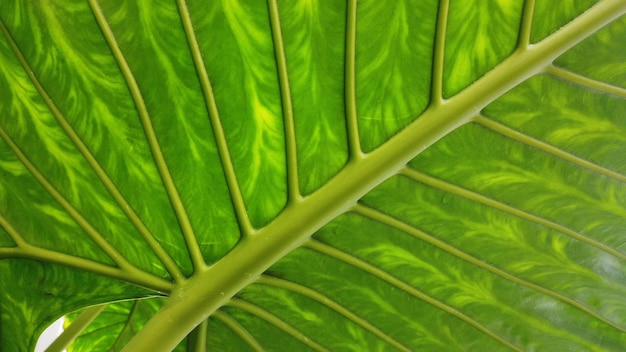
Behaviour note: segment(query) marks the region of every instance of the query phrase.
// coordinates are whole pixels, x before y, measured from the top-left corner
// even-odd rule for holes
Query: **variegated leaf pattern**
[[[69,351],[171,350],[268,351],[510,351],[621,351],[626,345],[626,43],[626,3],[622,0],[477,0],[327,1],[305,0],[138,1],[110,0],[13,2],[1,1],[0,6],[0,351],[32,350],[40,332],[57,317],[68,313],[66,330],[54,348],[77,338]]]

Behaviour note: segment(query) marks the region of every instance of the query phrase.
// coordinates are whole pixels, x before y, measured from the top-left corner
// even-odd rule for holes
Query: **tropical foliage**
[[[621,351],[626,345],[626,22],[626,0],[548,0],[248,1],[2,0],[0,12],[0,351],[32,351],[41,331],[59,316],[68,315],[68,327],[52,348],[58,350],[78,335],[69,351],[179,351],[308,350],[357,351],[462,350]]]

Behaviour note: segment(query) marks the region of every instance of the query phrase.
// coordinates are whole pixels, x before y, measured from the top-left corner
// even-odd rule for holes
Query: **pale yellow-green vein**
[[[208,321],[204,320],[194,329],[187,339],[186,352],[207,352],[207,341],[208,325]]]
[[[593,89],[602,92],[614,95],[621,98],[626,99],[626,89],[624,88],[593,79],[587,77],[554,65],[546,66],[545,72],[553,76],[584,87]]]
[[[395,218],[363,205],[357,204],[353,209],[354,212],[376,221],[397,229],[402,231],[413,237],[428,243],[440,249],[465,261],[515,283],[554,298],[571,305],[584,312],[612,326],[621,331],[626,332],[626,328],[610,320],[599,313],[569,297],[550,289],[521,278],[506,271],[494,266],[459,249],[441,240]]]
[[[626,255],[605,244],[595,240],[561,225],[533,214],[524,211],[493,199],[469,190],[422,173],[410,168],[405,168],[400,172],[404,175],[416,181],[423,183],[427,185],[488,206],[493,208],[557,231],[601,250],[623,260],[626,260]]]
[[[410,349],[403,345],[369,322],[355,314],[340,304],[320,293],[312,289],[289,281],[266,275],[262,275],[256,282],[260,284],[281,288],[301,295],[316,301],[335,311],[354,323],[360,326],[367,331],[371,333],[387,343],[401,351],[410,351]]]
[[[434,48],[431,83],[430,102],[430,108],[437,108],[443,101],[443,89],[442,91],[445,47],[445,42],[449,9],[449,0],[441,0],[439,3]]]
[[[18,258],[23,257],[23,249],[19,247],[0,247],[0,259],[9,258],[13,258],[17,257]]]
[[[529,47],[530,40],[530,36],[532,27],[533,15],[534,17],[535,0],[525,0],[524,5],[518,40],[517,46],[517,50],[524,50]]]
[[[5,248],[0,248],[0,258],[19,258],[30,259],[57,264],[76,269],[120,280],[138,285],[158,292],[165,293],[171,292],[173,285],[171,282],[132,267],[122,269],[110,266],[87,259],[34,246],[22,241],[19,247]],[[13,237],[22,237],[0,213],[0,226]]]
[[[364,261],[349,254],[313,239],[304,244],[304,246],[355,267],[406,292],[416,298],[459,319],[461,321],[473,327],[479,331],[509,348],[516,351],[522,351],[521,349],[489,329],[476,320],[455,308],[438,300],[384,271]]]
[[[30,173],[53,198],[106,254],[121,268],[125,269],[129,269],[134,266],[128,262],[79,212],[74,206],[70,204],[67,200],[41,173],[30,161],[26,156],[14,142],[0,125],[0,136],[6,143],[11,150]]]
[[[346,115],[346,123],[350,160],[355,161],[362,157],[362,150],[360,145],[360,141],[357,118],[356,89],[356,30],[357,0],[348,0],[347,11],[345,49],[345,58],[344,95]]]
[[[7,39],[14,53],[28,76],[45,103],[55,118],[66,134],[83,156],[94,172],[128,218],[164,265],[172,277],[177,281],[181,280],[183,276],[175,262],[173,260],[161,246],[150,231],[141,220],[102,167],[54,103],[34,73],[30,66],[2,21],[0,21],[0,28]]]
[[[192,226],[164,157],[158,140],[155,133],[148,110],[138,85],[127,61],[118,44],[114,34],[109,25],[97,1],[98,0],[89,0],[90,6],[98,24],[115,58],[127,84],[135,105],[156,165],[169,198],[177,218],[192,262],[196,270],[202,270],[206,266]]]
[[[300,331],[278,317],[251,303],[237,298],[233,298],[228,303],[228,305],[245,311],[263,320],[264,320],[298,340],[307,346],[317,351],[328,351],[325,348],[317,343]]]
[[[244,238],[252,235],[255,231],[251,224],[247,213],[240,186],[238,182],[219,114],[214,94],[209,77],[193,26],[187,5],[185,0],[177,0],[177,5],[185,33],[204,96],[206,106],[216,142],[219,155],[224,172],[227,184],[241,233]]]
[[[598,173],[621,182],[626,182],[626,175],[621,174],[589,161],[535,138],[513,129],[505,125],[481,115],[474,117],[474,121],[487,128],[511,139],[527,145],[587,169],[594,172]]]
[[[227,314],[217,309],[211,316],[215,318],[221,322],[238,336],[250,346],[254,351],[261,352],[265,351],[255,338],[249,333],[249,331],[242,326],[234,319]]]
[[[297,202],[301,196],[299,188],[299,184],[297,162],[297,154],[295,128],[294,122],[293,109],[285,51],[277,0],[268,0],[271,29],[278,72],[284,124],[285,136],[288,197],[291,203]]]

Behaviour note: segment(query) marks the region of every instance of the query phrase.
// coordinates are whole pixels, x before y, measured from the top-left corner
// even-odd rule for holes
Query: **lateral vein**
[[[356,28],[357,6],[357,0],[348,0],[347,7],[347,13],[346,30],[344,68],[344,95],[346,114],[346,123],[349,151],[349,157],[352,162],[362,158],[362,152],[359,135],[356,98]]]
[[[284,43],[277,0],[268,0],[268,4],[270,16],[270,21],[278,72],[283,115],[285,137],[288,196],[290,203],[297,202],[301,197],[299,186],[295,125],[289,80],[288,70],[285,53]]]
[[[525,0],[522,15],[521,23],[520,28],[520,32],[517,45],[517,50],[526,50],[530,44],[530,38],[532,27],[532,23],[534,15],[535,0]]]
[[[447,28],[447,24],[449,9],[449,0],[440,0],[439,5],[437,19],[433,58],[431,89],[430,94],[430,107],[437,107],[441,105],[443,101],[443,69],[444,65],[445,43]]]

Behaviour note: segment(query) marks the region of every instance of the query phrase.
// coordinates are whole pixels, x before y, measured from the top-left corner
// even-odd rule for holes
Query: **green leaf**
[[[57,1],[1,1],[0,5],[0,351],[31,351],[46,325],[67,314],[66,331],[51,348],[57,351],[73,339],[69,351],[344,350],[621,351],[626,344],[626,157],[626,3],[622,0],[580,1],[349,0],[345,2],[281,1]]]

